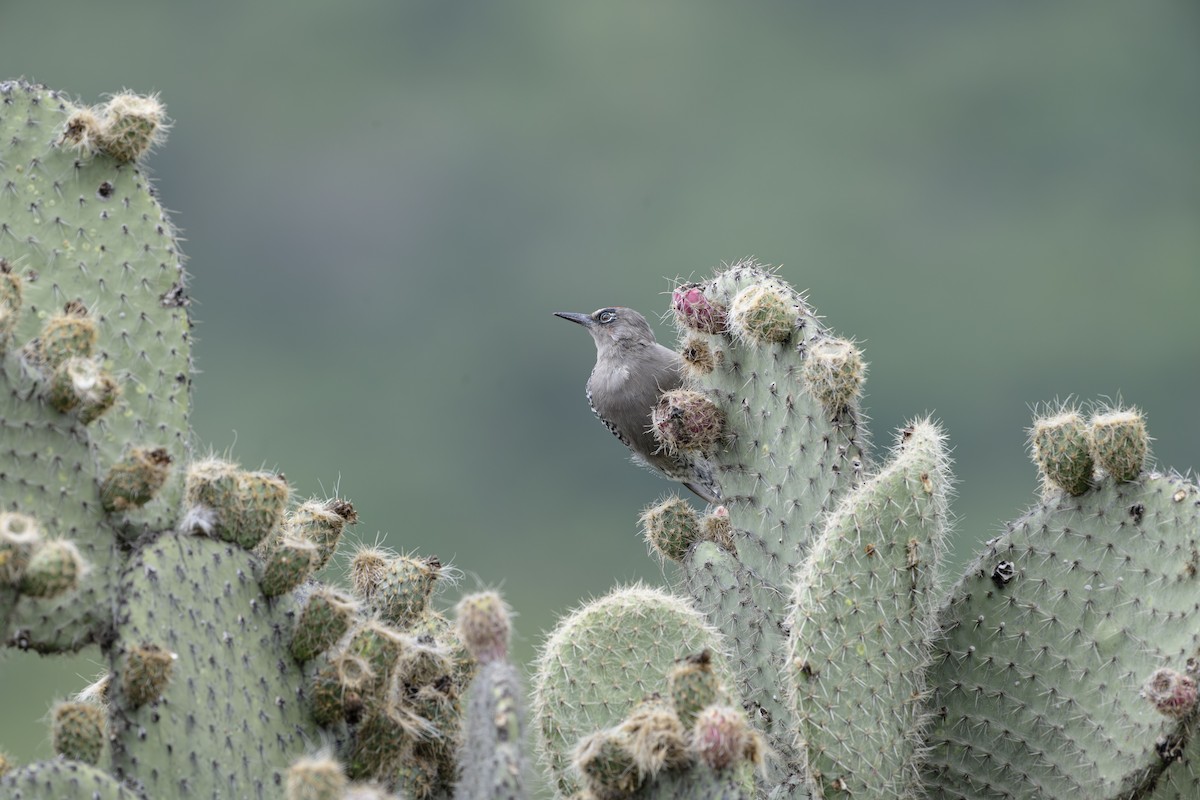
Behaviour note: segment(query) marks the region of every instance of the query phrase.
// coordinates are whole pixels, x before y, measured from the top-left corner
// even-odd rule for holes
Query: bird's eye
[[[617,316],[615,311],[611,309],[605,309],[598,316],[599,323],[604,324],[610,324]]]

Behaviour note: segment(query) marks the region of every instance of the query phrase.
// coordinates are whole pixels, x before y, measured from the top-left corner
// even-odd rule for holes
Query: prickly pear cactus
[[[353,595],[314,582],[310,576],[334,556],[345,529],[358,518],[351,504],[339,498],[294,503],[284,476],[214,459],[192,460],[188,425],[190,366],[185,278],[175,236],[137,163],[167,127],[157,99],[119,94],[101,108],[79,107],[60,94],[23,82],[0,83],[0,310],[0,426],[5,430],[0,462],[0,631],[5,645],[48,654],[99,643],[110,670],[92,686],[55,706],[52,716],[53,761],[16,767],[0,755],[0,796],[23,798],[273,798],[332,800],[344,797],[449,797],[458,778],[466,691],[478,664],[431,601],[449,571],[438,559],[365,548],[352,558]],[[521,708],[511,674],[481,695],[499,694],[514,716]],[[507,765],[520,764],[519,724],[504,726]],[[512,778],[510,797],[520,797],[524,783]],[[477,745],[468,758],[492,759]]]
[[[703,680],[680,664],[673,685],[691,687],[675,705],[675,717],[694,721],[676,760],[654,762],[625,734],[662,691],[643,682],[619,691],[600,682],[616,668],[595,668],[603,654],[619,654],[621,663],[657,663],[661,636],[644,643],[645,625],[616,625],[601,647],[575,632],[579,615],[609,616],[602,600],[565,620],[545,645],[535,687],[535,728],[561,796],[629,797],[996,798],[1194,798],[1199,782],[1195,745],[1200,649],[1200,489],[1185,478],[1148,469],[1146,425],[1137,410],[1052,408],[1034,422],[1029,441],[1044,485],[1038,504],[993,541],[955,585],[940,573],[952,481],[943,431],[929,418],[906,425],[883,463],[871,463],[858,405],[866,368],[858,346],[826,329],[802,295],[757,263],[740,262],[702,283],[681,284],[672,296],[689,386],[662,396],[671,428],[657,431],[666,446],[682,446],[671,431],[724,426],[714,434],[689,444],[716,468],[725,500],[700,512],[675,496],[645,510],[639,519],[652,554],[677,564],[678,592],[719,632],[709,644],[733,670],[718,681]],[[715,717],[752,733],[731,763],[761,764],[746,783],[719,779],[711,758]],[[608,702],[616,709],[565,729],[560,719]],[[696,699],[695,688],[711,682],[722,694]],[[672,752],[670,736],[661,735],[658,752]],[[657,731],[672,728],[656,710]]]
[[[1133,408],[1052,408],[1034,420],[1029,441],[1044,486],[1035,506],[993,539],[957,583],[940,574],[952,485],[944,433],[932,419],[913,420],[878,464],[871,461],[858,401],[867,370],[859,347],[825,327],[803,296],[772,272],[744,261],[672,294],[688,385],[662,396],[650,416],[664,448],[696,451],[713,465],[725,500],[701,511],[674,497],[645,510],[639,519],[651,552],[677,565],[674,593],[640,586],[616,590],[569,615],[547,639],[533,675],[532,719],[548,783],[559,796],[591,800],[675,798],[1039,799],[1195,798],[1200,782],[1196,735],[1200,662],[1200,488],[1181,476],[1149,469],[1146,421]],[[522,800],[528,796],[521,680],[507,657],[510,618],[498,594],[464,597],[453,624],[433,601],[454,571],[433,557],[363,546],[351,556],[349,593],[311,578],[333,556],[356,511],[339,497],[294,503],[284,476],[190,455],[187,298],[178,245],[137,164],[167,126],[157,99],[118,94],[101,108],[86,108],[40,86],[0,83],[0,425],[0,631],[5,645],[51,654],[98,642],[110,665],[106,675],[50,712],[55,760],[16,767],[0,754],[0,796],[22,798],[210,798]]]

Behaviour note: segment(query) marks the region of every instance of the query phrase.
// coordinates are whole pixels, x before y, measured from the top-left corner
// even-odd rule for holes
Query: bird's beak
[[[554,312],[554,315],[571,321],[589,328],[593,326],[594,322],[591,316],[587,314],[571,312]]]

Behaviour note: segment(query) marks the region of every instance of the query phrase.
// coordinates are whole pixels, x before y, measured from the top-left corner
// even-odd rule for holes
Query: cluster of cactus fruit
[[[639,585],[616,590],[565,617],[544,643],[532,674],[532,724],[549,790],[566,798],[1149,798],[1200,798],[1196,684],[1200,670],[1200,489],[1183,477],[1149,470],[1146,423],[1132,408],[1054,408],[1034,422],[1029,442],[1044,485],[1036,504],[992,541],[955,583],[942,574],[951,479],[943,432],[930,418],[908,424],[885,459],[873,460],[858,407],[866,370],[859,347],[827,330],[801,295],[771,271],[745,261],[673,292],[688,387],[663,395],[651,416],[663,448],[702,453],[715,468],[724,501],[701,511],[676,496],[643,511],[639,521],[652,553],[676,566],[673,592]],[[293,503],[285,477],[191,454],[187,298],[176,240],[137,163],[162,134],[162,109],[154,99],[119,95],[101,109],[84,108],[41,86],[0,83],[0,431],[0,635],[6,645],[51,655],[98,643],[108,672],[50,713],[55,759],[17,767],[0,754],[0,798],[437,798],[513,800],[530,796],[520,673],[508,660],[509,612],[494,591],[461,597],[453,623],[432,600],[451,571],[436,559],[361,546],[349,556],[349,590],[320,583],[313,575],[333,558],[356,511],[339,498]]]

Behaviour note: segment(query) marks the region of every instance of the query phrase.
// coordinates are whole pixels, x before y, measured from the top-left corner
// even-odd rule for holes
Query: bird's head
[[[590,314],[567,312],[555,312],[556,316],[572,321],[585,327],[593,337],[599,350],[603,350],[614,345],[627,347],[647,344],[655,342],[655,337],[645,318],[638,312],[626,307],[604,307]]]

